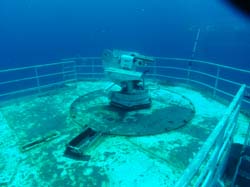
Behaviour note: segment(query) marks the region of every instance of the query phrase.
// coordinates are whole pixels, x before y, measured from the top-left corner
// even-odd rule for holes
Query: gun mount
[[[105,68],[105,72],[108,78],[116,84],[121,87],[121,91],[111,91],[110,96],[110,104],[121,108],[130,110],[135,109],[147,108],[151,106],[151,99],[149,95],[148,89],[145,88],[145,82],[144,77],[147,72],[142,72],[136,71],[136,67],[144,67],[149,63],[154,61],[154,59],[150,57],[145,56],[135,52],[131,52],[116,50],[105,50],[102,57],[103,63]]]

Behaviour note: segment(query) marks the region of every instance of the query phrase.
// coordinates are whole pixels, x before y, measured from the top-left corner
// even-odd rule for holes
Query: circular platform
[[[164,89],[156,89],[152,91],[151,90],[152,104],[151,108],[135,110],[132,111],[126,110],[109,105],[109,100],[106,94],[102,90],[98,90],[79,97],[72,104],[70,108],[70,115],[73,121],[82,126],[87,126],[92,128],[97,131],[100,131],[107,134],[130,136],[140,136],[157,134],[166,132],[184,126],[193,118],[195,111],[193,106],[190,100],[180,94]]]

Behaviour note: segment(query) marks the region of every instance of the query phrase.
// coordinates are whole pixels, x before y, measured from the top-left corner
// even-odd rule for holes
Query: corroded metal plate
[[[184,126],[193,118],[195,112],[191,101],[180,94],[163,89],[159,89],[151,91],[152,103],[152,108],[129,111],[109,105],[109,99],[103,91],[99,90],[81,96],[72,103],[70,110],[70,114],[73,121],[82,126],[87,126],[107,134],[131,136],[140,136],[157,134],[166,132]]]

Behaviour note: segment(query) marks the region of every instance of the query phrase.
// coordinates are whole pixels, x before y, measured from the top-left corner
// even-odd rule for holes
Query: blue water
[[[195,38],[198,29],[201,29],[200,37],[195,55],[195,58],[246,69],[250,69],[250,21],[219,0],[209,0],[205,1],[195,0],[177,0],[173,1],[161,0],[21,0],[0,0],[0,60],[1,68],[17,67],[35,64],[47,63],[51,60],[56,59],[75,56],[100,56],[104,48],[116,48],[126,50],[134,50],[149,55],[158,56],[181,57],[187,58],[191,57]]]

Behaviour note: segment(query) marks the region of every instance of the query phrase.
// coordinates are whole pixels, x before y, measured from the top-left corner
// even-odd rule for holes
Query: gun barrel
[[[152,62],[156,61],[151,57],[143,56],[139,55],[141,56],[136,56],[135,59],[136,59],[144,61]]]

